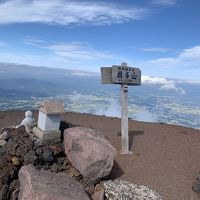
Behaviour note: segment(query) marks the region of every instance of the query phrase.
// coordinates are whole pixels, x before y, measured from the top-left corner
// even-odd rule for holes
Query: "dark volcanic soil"
[[[58,173],[59,172],[65,173],[79,181],[82,182],[82,178],[79,172],[71,166],[64,152],[64,148],[62,144],[46,145],[37,140],[32,140],[30,136],[25,131],[24,125],[16,129],[14,128],[4,128],[1,132],[7,132],[8,134],[7,144],[0,148],[0,200],[14,200],[13,195],[19,188],[18,172],[21,166],[31,164],[36,167],[34,168],[47,170]]]
[[[171,125],[152,123],[137,122],[132,120],[129,121],[130,148],[133,153],[132,155],[120,155],[119,153],[121,145],[120,128],[120,119],[116,118],[110,118],[102,116],[95,116],[86,114],[70,113],[66,113],[62,118],[63,121],[70,123],[87,127],[91,127],[102,131],[106,136],[114,147],[117,149],[118,153],[114,167],[111,173],[111,178],[116,178],[118,177],[136,184],[149,186],[152,189],[154,189],[167,200],[195,200],[200,199],[200,196],[192,191],[192,185],[200,170],[200,131],[198,130]],[[0,128],[19,124],[23,118],[25,112],[21,111],[8,111],[6,112],[0,112]],[[34,113],[37,120],[37,112]]]

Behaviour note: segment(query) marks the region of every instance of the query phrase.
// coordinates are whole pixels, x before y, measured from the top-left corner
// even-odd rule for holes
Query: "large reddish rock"
[[[83,177],[86,184],[91,184],[99,181],[100,179],[109,175],[111,171],[114,162],[114,158],[116,154],[116,150],[104,136],[101,132],[93,129],[82,127],[75,127],[73,128],[69,128],[64,131],[64,140],[65,152],[68,158],[74,167],[80,172]]]
[[[20,192],[18,198],[20,200],[32,200],[30,199],[41,200],[89,200],[89,198],[85,192],[83,186],[72,178],[67,176],[67,175],[61,173],[57,174],[48,171],[42,170],[40,171],[35,169],[32,165],[28,165],[22,167],[19,172],[20,188]]]

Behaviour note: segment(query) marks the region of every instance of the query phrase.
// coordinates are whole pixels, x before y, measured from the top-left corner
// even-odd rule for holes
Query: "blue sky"
[[[101,66],[110,66],[125,61],[131,66],[139,67],[142,71],[142,75],[183,79],[200,80],[200,27],[199,23],[200,17],[200,1],[196,0],[111,0],[107,1],[89,0],[85,1],[67,0],[0,0],[0,62],[7,62],[57,68],[63,68],[98,72]]]

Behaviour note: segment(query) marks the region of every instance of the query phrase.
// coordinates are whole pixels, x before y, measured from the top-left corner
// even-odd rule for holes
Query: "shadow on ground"
[[[60,124],[60,128],[59,129],[61,132],[61,141],[63,141],[64,135],[64,131],[65,129],[75,127],[79,125],[74,125],[74,124],[63,121],[61,121]]]
[[[116,161],[114,161],[114,164],[110,174],[108,178],[109,179],[113,180],[121,177],[124,173]]]
[[[129,149],[132,150],[132,148],[135,136],[139,136],[144,134],[144,131],[137,130],[135,131],[129,131]],[[117,136],[121,136],[121,132],[120,131],[117,135]]]

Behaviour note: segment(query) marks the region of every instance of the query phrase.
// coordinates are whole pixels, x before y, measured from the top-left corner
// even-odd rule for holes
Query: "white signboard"
[[[102,83],[105,84],[125,84],[138,86],[141,85],[141,70],[138,68],[130,67],[126,66],[114,65],[111,67],[102,67],[101,70]]]
[[[112,82],[115,83],[121,84],[136,85],[141,85],[141,73],[140,69],[126,66],[119,66],[113,65],[112,68]]]

